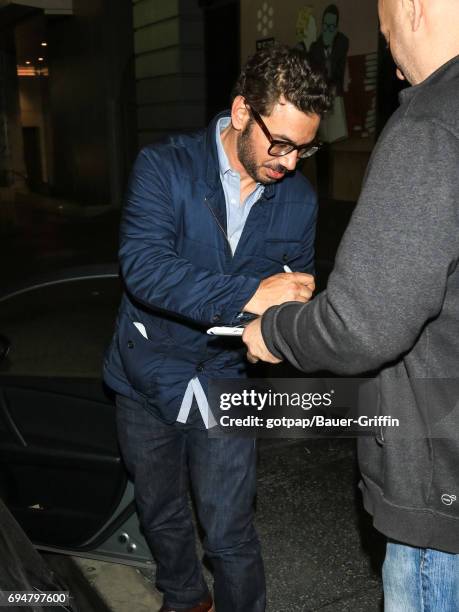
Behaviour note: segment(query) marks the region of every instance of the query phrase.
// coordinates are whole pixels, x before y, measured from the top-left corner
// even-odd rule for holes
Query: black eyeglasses
[[[295,150],[298,152],[298,158],[303,159],[307,158],[315,154],[319,149],[322,143],[316,142],[300,145],[296,145],[287,141],[275,140],[270,133],[260,115],[253,107],[249,106],[248,108],[270,143],[268,154],[275,157],[279,157],[287,155]]]

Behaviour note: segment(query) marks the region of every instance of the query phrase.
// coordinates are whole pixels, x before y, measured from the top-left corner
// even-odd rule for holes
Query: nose
[[[282,165],[284,165],[289,171],[293,171],[296,167],[298,160],[298,153],[295,149],[282,158]]]

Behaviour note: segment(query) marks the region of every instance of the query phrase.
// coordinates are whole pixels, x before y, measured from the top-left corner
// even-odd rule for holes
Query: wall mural
[[[242,62],[254,49],[272,45],[276,41],[298,47],[307,53],[311,61],[325,72],[336,94],[336,99],[333,110],[322,124],[320,138],[326,142],[335,142],[349,137],[356,138],[371,136],[375,132],[376,116],[376,98],[378,23],[376,3],[370,3],[366,0],[335,0],[334,4],[327,0],[241,0],[241,56]]]
[[[334,104],[332,109],[321,123],[319,138],[325,142],[332,142],[346,138],[348,135],[347,122],[343,97],[345,77],[347,65],[347,58],[349,47],[349,38],[339,30],[340,12],[336,4],[330,4],[323,11],[320,36],[311,44],[308,54],[311,65],[322,71],[326,76],[334,95]]]
[[[351,136],[367,137],[375,132],[376,120],[376,102],[377,56],[376,47],[373,52],[362,54],[350,54],[352,44],[360,33],[355,27],[351,36],[341,28],[342,18],[350,7],[348,2],[339,1],[329,4],[318,14],[319,8],[325,4],[319,0],[314,1],[315,8],[311,5],[299,8],[296,27],[298,41],[299,23],[305,21],[307,14],[310,22],[320,17],[320,31],[314,41],[309,44],[304,43],[304,47],[312,64],[318,67],[325,73],[336,96],[333,109],[321,124],[320,137],[324,142],[334,142]],[[378,24],[374,21],[375,31],[374,36],[376,46]],[[356,3],[354,0],[354,13]]]
[[[314,13],[314,9],[310,5],[299,9],[296,25],[296,34],[298,43],[297,46],[304,51],[308,52],[311,46],[317,39],[317,25]]]
[[[274,25],[274,7],[270,3],[265,1],[262,5],[257,11],[257,34],[265,38],[272,33]]]

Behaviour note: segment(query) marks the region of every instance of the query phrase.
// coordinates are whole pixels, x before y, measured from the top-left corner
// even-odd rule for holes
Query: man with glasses
[[[344,89],[349,41],[348,37],[339,30],[340,14],[338,7],[334,4],[330,4],[324,10],[322,20],[322,31],[317,40],[311,44],[308,56],[310,63],[314,70],[320,70],[325,76],[330,89],[334,97],[333,108],[321,125],[319,136],[325,144],[317,158],[317,177],[319,193],[325,197],[329,197],[330,181],[331,153],[328,144],[346,137],[348,133],[343,93]]]
[[[309,58],[312,66],[323,71],[334,94],[338,96],[343,96],[347,56],[349,48],[349,40],[347,36],[339,31],[339,23],[340,15],[338,7],[334,4],[330,4],[323,12],[322,27],[322,31],[319,37],[311,46],[309,53]]]
[[[364,506],[373,517],[374,526],[388,537],[383,573],[385,612],[458,612],[459,600],[459,195],[459,0],[379,0],[380,25],[397,67],[397,75],[414,86],[401,91],[401,104],[384,129],[373,152],[361,196],[342,241],[326,291],[308,304],[286,304],[270,308],[261,319],[250,324],[244,332],[251,358],[275,362],[284,357],[304,371],[330,370],[343,375],[369,374],[376,376],[377,405],[364,408],[399,420],[399,427],[375,427],[371,436],[359,439],[359,459]]]
[[[218,115],[205,131],[192,135],[180,135],[143,149],[136,162],[129,185],[121,227],[120,261],[125,288],[114,337],[105,360],[105,381],[117,394],[117,421],[122,455],[135,481],[136,498],[143,529],[157,563],[157,586],[164,594],[163,611],[206,612],[214,607],[196,552],[195,537],[188,499],[189,477],[200,524],[204,531],[204,550],[213,568],[215,601],[218,612],[262,612],[265,607],[265,582],[259,542],[253,525],[253,507],[256,485],[254,440],[241,438],[211,439],[206,432],[214,421],[207,402],[207,384],[210,379],[244,377],[247,369],[241,341],[207,335],[208,327],[237,325],[250,316],[263,314],[270,306],[292,300],[307,303],[314,289],[313,273],[316,198],[305,176],[295,171],[298,161],[317,151],[315,138],[321,115],[331,106],[325,79],[312,71],[301,53],[280,46],[259,52],[248,61],[236,85],[231,110]],[[284,273],[287,264],[294,273]]]

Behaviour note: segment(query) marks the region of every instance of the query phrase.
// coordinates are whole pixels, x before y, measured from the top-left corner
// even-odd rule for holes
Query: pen
[[[293,273],[292,269],[287,265],[284,265],[284,271],[287,273]]]

